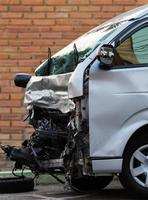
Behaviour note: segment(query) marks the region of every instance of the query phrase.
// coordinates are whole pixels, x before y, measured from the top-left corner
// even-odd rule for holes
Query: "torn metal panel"
[[[36,106],[49,109],[55,109],[59,110],[63,113],[67,113],[75,109],[75,104],[69,99],[68,98],[68,84],[71,73],[67,73],[67,74],[54,75],[50,76],[40,76],[42,77],[33,76],[28,83],[26,89],[24,101],[25,105],[27,105],[27,109],[29,110],[30,109],[34,106]]]

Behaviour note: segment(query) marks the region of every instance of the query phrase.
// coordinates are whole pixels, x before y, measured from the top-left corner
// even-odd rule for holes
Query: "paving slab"
[[[131,200],[136,198],[134,196],[130,196],[122,187],[119,182],[120,181],[113,181],[108,187],[100,192],[93,193],[89,194],[80,194],[70,191],[65,191],[63,185],[59,184],[40,185],[36,185],[34,191],[30,192],[21,193],[5,194],[0,194],[0,200]]]

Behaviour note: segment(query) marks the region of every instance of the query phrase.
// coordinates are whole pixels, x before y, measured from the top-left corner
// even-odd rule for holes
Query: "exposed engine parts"
[[[18,148],[10,146],[2,146],[2,148],[10,159],[15,162],[15,169],[21,169],[25,166],[29,167],[33,173],[37,174],[42,173],[47,173],[51,174],[58,173],[65,173],[67,178],[69,173],[75,176],[79,176],[91,174],[90,173],[91,166],[88,159],[89,155],[88,148],[89,150],[88,126],[86,121],[80,121],[81,117],[81,113],[79,109],[75,112],[64,114],[59,111],[49,109],[41,108],[34,106],[32,110],[29,110],[29,114],[27,118],[28,122],[34,127],[35,131],[30,138],[22,142],[22,147]],[[77,169],[72,174],[71,169]],[[76,166],[71,168],[71,165]]]
[[[64,114],[60,113],[57,111],[48,111],[50,110],[35,107],[31,110],[30,110],[28,119],[30,124],[34,127],[35,130],[30,139],[26,140],[22,143],[22,147],[18,149],[19,148],[12,147],[10,146],[2,147],[3,149],[11,160],[16,161],[16,166],[22,167],[22,165],[26,165],[29,166],[32,171],[39,172],[47,172],[51,171],[50,167],[50,160],[53,159],[60,159],[61,153],[64,149],[65,145],[67,141],[67,137],[68,131],[66,127],[65,129],[67,122],[68,124],[68,114]]]

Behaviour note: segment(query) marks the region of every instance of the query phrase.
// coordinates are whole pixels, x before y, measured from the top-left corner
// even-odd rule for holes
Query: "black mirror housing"
[[[18,73],[18,75],[17,73],[14,79],[14,81],[15,85],[19,87],[26,88],[27,83],[28,83],[32,76],[33,75],[22,73]]]
[[[101,63],[100,67],[101,69],[110,70],[113,64],[115,53],[114,48],[113,46],[108,44],[105,44],[102,46],[101,47],[97,53],[97,58],[100,62]]]

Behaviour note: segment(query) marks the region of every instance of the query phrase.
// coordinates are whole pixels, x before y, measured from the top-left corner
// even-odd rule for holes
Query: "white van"
[[[46,128],[46,134],[48,131],[54,135],[54,131],[63,130],[66,132],[67,138],[62,147],[59,154],[51,154],[56,156],[49,157],[48,169],[44,171],[48,172],[51,161],[57,160],[62,161],[64,167],[63,169],[67,182],[76,190],[101,189],[108,185],[112,179],[113,175],[118,175],[124,187],[131,191],[148,196],[148,5],[146,5],[120,15],[102,24],[85,34],[51,57],[38,67],[35,72],[36,76],[32,76],[26,87],[25,104],[27,104],[30,115],[30,119],[36,130],[37,135],[39,130],[43,135]],[[45,110],[48,109],[48,121],[45,113],[46,122],[52,121],[49,131],[49,123],[42,125],[33,124],[36,109],[39,114],[38,107]],[[11,156],[12,160],[19,160],[14,158],[16,156],[11,149]],[[35,171],[31,164],[28,164],[31,170]],[[25,148],[29,148],[29,144],[25,144]],[[38,169],[37,171],[42,173],[42,170]],[[39,159],[42,166],[43,162]],[[61,117],[55,117],[56,114]],[[69,122],[66,128],[67,121]],[[59,142],[56,148],[58,149]]]

